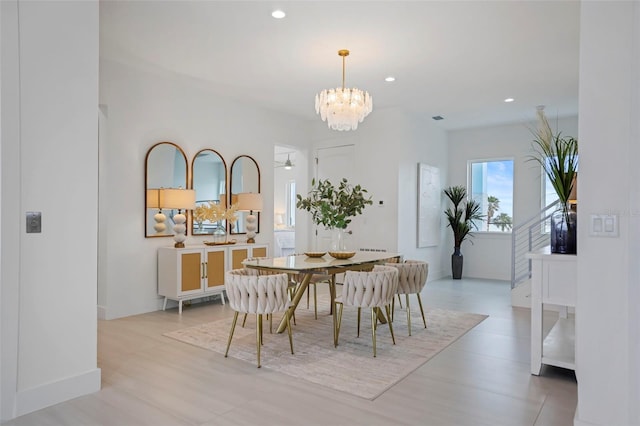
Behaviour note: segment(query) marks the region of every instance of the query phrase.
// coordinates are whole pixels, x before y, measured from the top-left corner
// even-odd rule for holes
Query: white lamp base
[[[245,224],[247,239],[247,243],[255,243],[255,239],[257,227],[257,218],[254,214],[249,214],[246,218],[246,224]]]
[[[157,233],[161,233],[165,231],[166,230],[166,226],[165,221],[167,216],[160,211],[154,215],[155,225],[154,224],[154,229]]]
[[[185,223],[186,221],[186,217],[183,213],[179,213],[174,215],[173,219],[175,224],[174,224],[173,228],[175,245],[173,246],[176,248],[185,248],[184,242],[186,239],[185,230],[186,232],[186,227]]]

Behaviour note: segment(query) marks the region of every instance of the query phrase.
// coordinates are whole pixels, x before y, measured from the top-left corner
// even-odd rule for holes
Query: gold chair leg
[[[273,318],[273,314],[271,313],[272,314],[267,314],[267,316],[269,320],[270,335],[271,333],[272,335]]]
[[[392,326],[392,321],[388,320],[387,322],[388,324],[392,339],[394,345],[396,344],[395,339],[395,338]],[[387,317],[391,316],[390,315],[390,306],[386,304],[385,309],[387,313]]]
[[[311,284],[309,284],[309,287],[308,285],[306,294],[307,300],[307,309],[309,309],[310,295],[310,288]]]
[[[257,367],[261,369],[261,360],[260,362],[261,357],[262,331],[262,315],[258,314],[256,316],[256,331],[257,353]]]
[[[424,327],[427,328],[425,316],[421,300],[420,294],[418,293],[416,293],[418,300],[422,317],[423,321]]]
[[[407,315],[408,333],[410,337],[411,335],[411,317],[409,299],[409,294],[407,294],[405,295],[406,299],[406,311]]]
[[[361,309],[362,308],[358,307],[357,312],[357,337],[361,336],[360,335],[360,319]]]
[[[333,315],[334,311],[334,303],[336,296],[335,279],[335,275],[332,275],[329,283],[330,289],[330,297],[331,301],[330,306],[330,315]]]
[[[292,337],[292,333],[290,319],[288,316],[286,318],[288,333],[290,343],[291,353],[294,354],[293,344]],[[273,315],[272,313],[271,315]]]
[[[235,312],[231,327],[230,334],[229,334],[227,347],[225,353],[225,357],[227,357],[231,341],[232,341],[232,339],[238,316],[238,312]]]
[[[242,328],[246,327],[245,326],[245,323],[247,318],[247,314],[245,312],[242,323]]]
[[[398,295],[397,295],[400,307],[401,309],[402,307],[402,303],[401,298],[399,293]]]
[[[289,290],[289,300],[293,300],[293,297],[295,292],[297,288],[297,286],[294,288]],[[293,311],[291,315],[291,316],[293,319],[294,325],[296,325],[295,311]]]
[[[377,312],[375,307],[371,309],[371,313],[372,333],[373,353],[373,356],[376,357],[376,338],[377,318]]]
[[[341,321],[343,308],[343,304],[339,303],[335,303],[334,328],[334,347],[338,346],[339,335],[341,326]]]
[[[315,318],[317,321],[317,285],[315,284],[313,284],[314,294],[314,312]]]
[[[395,298],[392,298],[391,315],[391,319],[393,322],[395,311]]]

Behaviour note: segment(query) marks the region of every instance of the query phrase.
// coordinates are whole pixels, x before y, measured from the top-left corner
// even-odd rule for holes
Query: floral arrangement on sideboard
[[[218,204],[210,200],[207,204],[202,204],[196,207],[193,211],[193,220],[198,224],[198,229],[202,229],[202,223],[206,221],[219,224],[214,232],[214,237],[226,239],[226,232],[221,222],[225,221],[230,224],[234,223],[238,220],[237,209],[237,205],[233,205],[227,209]]]

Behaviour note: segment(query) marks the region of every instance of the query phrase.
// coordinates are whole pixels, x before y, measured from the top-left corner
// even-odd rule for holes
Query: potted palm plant
[[[477,201],[473,200],[467,200],[467,195],[465,187],[461,186],[451,186],[444,189],[444,193],[449,199],[454,207],[448,207],[444,212],[448,222],[448,226],[452,229],[454,237],[454,252],[451,257],[453,279],[461,279],[463,264],[463,256],[460,250],[462,243],[466,238],[471,236],[472,227],[477,229],[477,225],[475,221],[482,220],[481,207]]]
[[[358,185],[352,186],[344,177],[336,188],[329,180],[312,180],[312,188],[305,199],[297,193],[297,208],[311,212],[313,223],[334,231],[332,246],[332,252],[344,252],[346,248],[344,241],[344,231],[355,216],[361,214],[366,206],[372,204],[371,197],[366,196],[367,190]]]
[[[551,216],[550,248],[552,253],[565,254],[577,254],[577,213],[572,208],[570,201],[576,185],[578,162],[578,142],[575,138],[562,136],[560,132],[554,134],[551,129],[542,109],[538,108],[538,129],[534,133],[533,147],[535,154],[530,158],[539,163],[552,185],[559,199],[559,207]]]

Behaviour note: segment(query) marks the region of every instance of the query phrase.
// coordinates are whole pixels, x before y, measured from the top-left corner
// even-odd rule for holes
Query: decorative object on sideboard
[[[326,89],[316,95],[315,100],[315,105],[316,113],[320,115],[322,120],[327,122],[329,128],[340,131],[351,130],[356,130],[359,122],[362,122],[367,115],[372,111],[372,97],[368,92],[355,88],[349,89],[345,87],[345,58],[350,54],[349,50],[344,49],[338,51],[338,55],[342,58],[342,87],[334,89]]]
[[[313,222],[318,226],[322,226],[333,231],[332,245],[329,253],[346,252],[345,231],[353,217],[361,214],[366,206],[372,204],[371,197],[366,198],[367,190],[358,185],[353,186],[348,183],[347,179],[343,178],[337,188],[328,180],[318,180],[312,179],[312,188],[305,199],[300,194],[296,195],[297,200],[296,207],[311,213]]]
[[[258,193],[240,193],[238,196],[238,211],[247,211],[250,213],[245,217],[246,223],[245,227],[247,236],[247,243],[255,243],[255,239],[257,227],[257,218],[254,214],[254,212],[260,212],[263,208],[263,202],[262,195]]]
[[[559,208],[551,215],[550,244],[551,253],[564,254],[577,254],[577,180],[578,158],[578,140],[570,136],[562,136],[561,132],[553,133],[544,112],[544,106],[537,106],[538,128],[531,132],[535,135],[532,144],[534,152],[530,159],[540,164],[546,176],[552,185],[559,199]]]
[[[451,257],[452,271],[452,275],[453,279],[461,279],[463,264],[463,256],[460,250],[463,242],[470,234],[472,228],[478,229],[475,220],[482,220],[481,205],[473,199],[467,201],[467,195],[466,188],[462,186],[450,186],[444,190],[444,193],[449,199],[453,205],[453,210],[450,206],[444,211],[448,222],[448,226],[452,229],[454,236],[454,252]]]
[[[210,201],[206,204],[203,204],[196,207],[193,213],[195,222],[199,224],[205,221],[208,221],[215,224],[215,228],[212,234],[216,243],[226,243],[227,239],[226,225],[223,225],[224,222],[233,223],[237,220],[237,204],[233,205],[227,209],[226,207],[226,194],[221,194],[221,199],[219,203]]]
[[[165,208],[172,209],[177,209],[178,213],[173,216],[174,226],[173,226],[175,246],[173,247],[180,248],[184,247],[184,242],[186,238],[186,215],[181,211],[193,210],[195,207],[195,190],[176,188],[178,189],[173,188],[169,189],[164,189],[163,191],[165,203]]]

